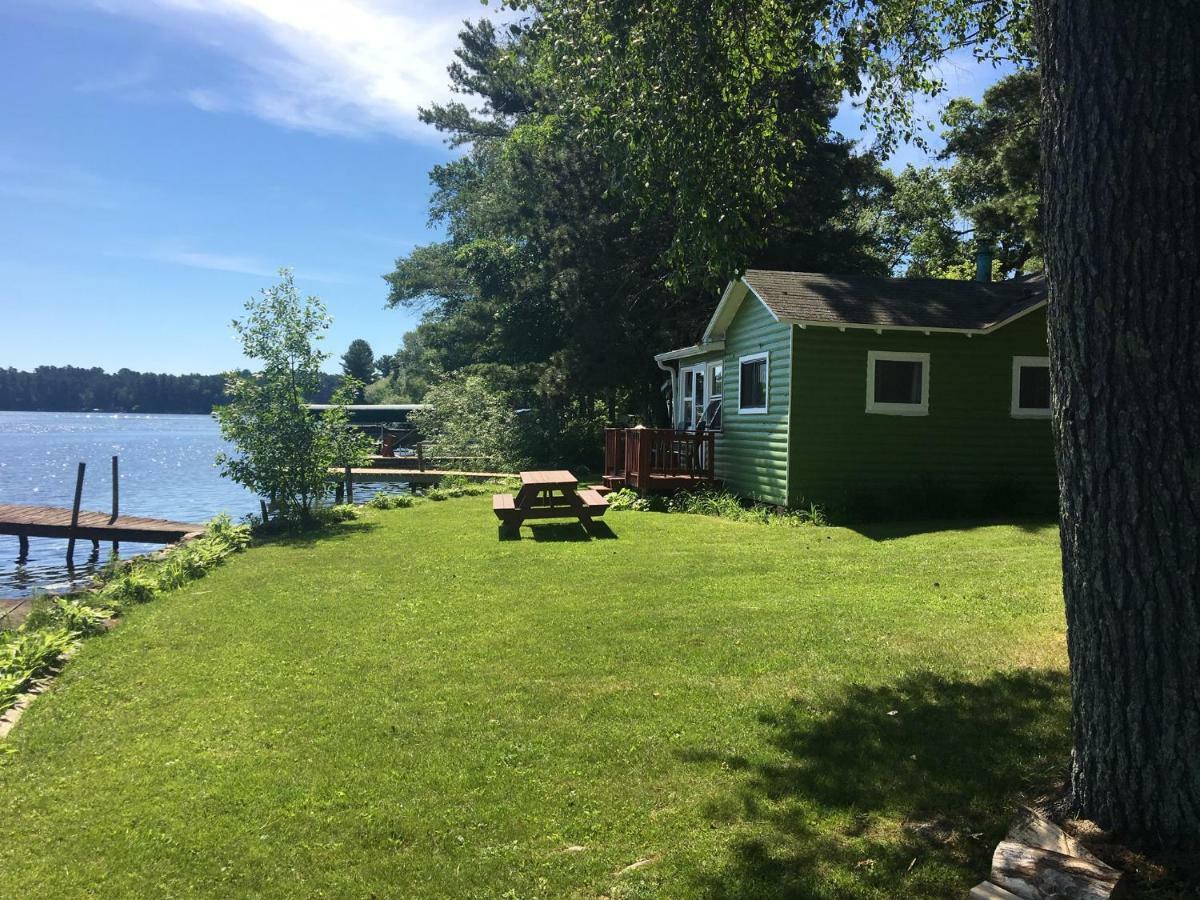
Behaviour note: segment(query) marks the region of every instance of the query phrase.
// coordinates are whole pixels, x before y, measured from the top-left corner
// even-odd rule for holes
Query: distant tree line
[[[87,411],[161,413],[208,413],[224,400],[225,374],[186,374],[180,375],[139,372],[124,368],[110,374],[98,367],[40,366],[31,371],[22,371],[12,368],[0,369],[0,409],[19,411]],[[341,377],[322,372],[318,391],[309,399],[313,402],[328,402]]]

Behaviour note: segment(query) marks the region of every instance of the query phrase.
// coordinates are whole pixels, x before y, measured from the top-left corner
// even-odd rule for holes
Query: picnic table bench
[[[568,470],[528,471],[520,473],[522,486],[516,496],[507,493],[493,494],[493,510],[500,522],[501,536],[515,536],[524,522],[529,519],[574,518],[589,529],[594,518],[602,517],[608,506],[607,500],[594,489],[579,489],[577,479]]]

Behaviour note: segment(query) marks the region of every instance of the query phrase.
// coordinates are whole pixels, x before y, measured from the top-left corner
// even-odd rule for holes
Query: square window
[[[878,403],[920,404],[922,389],[921,385],[923,363],[914,361],[877,360],[875,366],[874,401]]]
[[[930,354],[901,352],[868,351],[866,412],[875,414],[896,415],[928,415]]]
[[[1045,418],[1051,415],[1051,395],[1048,357],[1013,357],[1012,391],[1010,411],[1013,417],[1022,418]]]
[[[745,414],[753,414],[766,413],[768,404],[768,372],[769,362],[767,353],[762,353],[740,358],[739,397],[738,412]]]

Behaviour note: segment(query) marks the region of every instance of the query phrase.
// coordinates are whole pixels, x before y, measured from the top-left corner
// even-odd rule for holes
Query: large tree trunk
[[[1064,587],[1073,696],[1075,745],[1069,796],[1075,812],[1137,839],[1180,844],[1200,837],[1200,2],[1181,0],[1042,0],[1036,14],[1043,89],[1043,155],[1055,438],[1060,478]]]

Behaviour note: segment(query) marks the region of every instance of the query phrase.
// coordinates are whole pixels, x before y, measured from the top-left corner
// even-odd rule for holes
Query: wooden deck
[[[108,513],[80,511],[73,535],[79,540],[128,542],[135,543],[173,543],[204,532],[204,525],[125,515],[114,518]],[[72,510],[67,508],[6,504],[0,504],[0,535],[11,535],[26,539],[30,537],[68,538],[72,536]]]
[[[648,428],[604,428],[605,445],[603,482],[608,488],[616,489],[628,486],[642,492],[667,492],[715,484],[715,434],[711,432]]]

